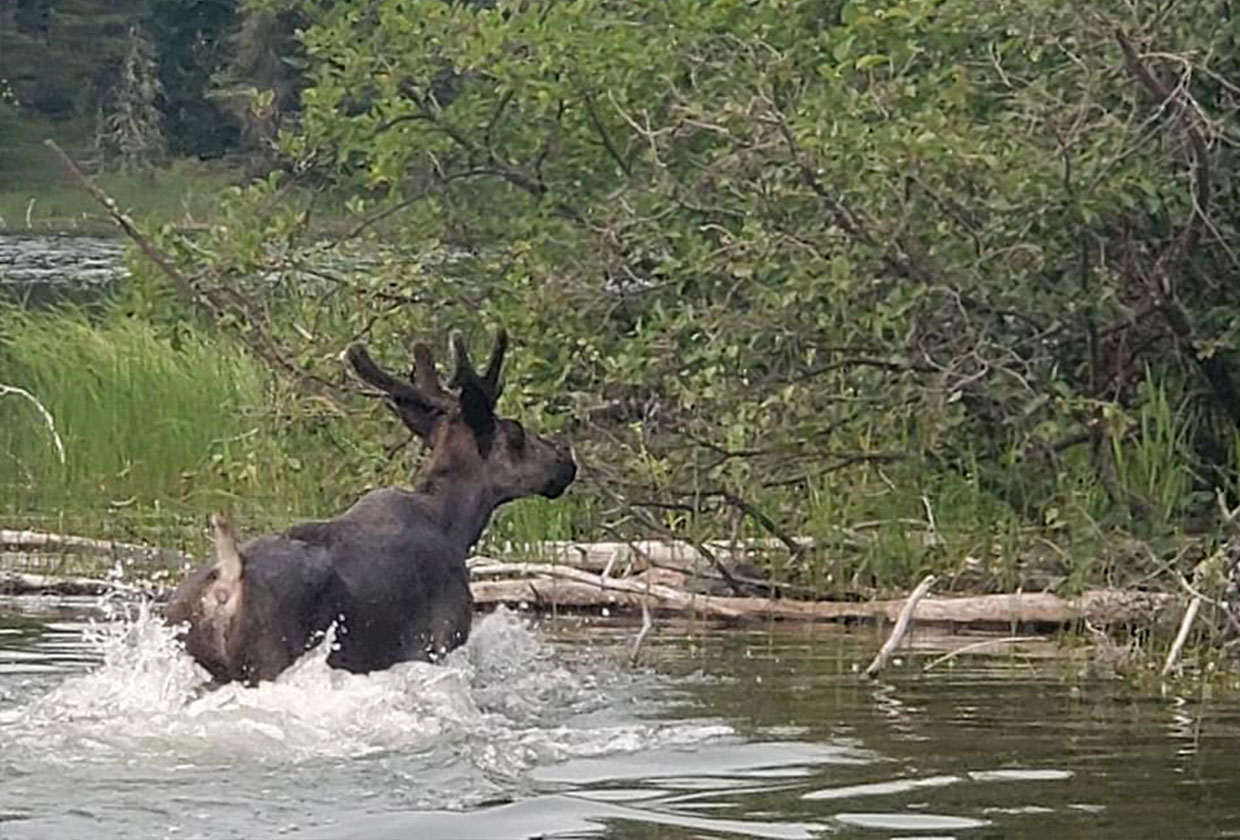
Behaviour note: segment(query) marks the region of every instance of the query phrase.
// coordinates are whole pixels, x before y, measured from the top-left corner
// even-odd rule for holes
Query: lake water
[[[628,665],[634,627],[626,622],[564,618],[534,622],[507,612],[483,618],[468,646],[441,667],[410,664],[365,677],[332,672],[316,652],[272,685],[205,692],[202,673],[178,650],[163,626],[134,603],[104,604],[91,599],[0,598],[0,838],[460,838],[464,840],[525,840],[529,838],[949,838],[1240,837],[1240,701],[1142,693],[1120,682],[1083,678],[1078,665],[1046,656],[1047,646],[969,654],[923,675],[929,652],[907,656],[876,683],[856,677],[880,640],[872,630],[852,634],[832,627],[727,628],[661,623],[642,648],[640,668]],[[35,301],[107,287],[123,273],[121,240],[7,235],[0,238],[0,288]],[[956,647],[969,639],[924,641],[922,647]]]
[[[1044,656],[1046,648],[963,656],[923,675],[929,654],[913,654],[872,684],[855,675],[878,644],[873,630],[851,634],[832,627],[723,628],[664,624],[644,643],[636,670],[628,662],[634,627],[623,622],[566,618],[533,622],[506,611],[482,618],[471,641],[444,666],[408,664],[368,677],[332,672],[314,651],[272,685],[203,692],[201,673],[178,651],[161,624],[132,604],[105,610],[92,600],[0,599],[0,838],[446,838],[509,840],[532,838],[1044,838],[1240,836],[1240,712],[1234,698],[1198,699],[1137,693],[1120,682],[1082,679],[1073,664]]]
[[[37,302],[71,293],[75,297],[107,289],[124,275],[124,241],[116,238],[44,235],[7,235],[0,235],[0,294],[17,295]]]

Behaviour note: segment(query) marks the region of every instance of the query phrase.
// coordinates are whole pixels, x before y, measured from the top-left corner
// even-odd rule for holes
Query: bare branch
[[[172,283],[175,288],[188,302],[203,309],[218,321],[230,310],[238,316],[244,326],[238,331],[254,353],[274,368],[287,372],[302,391],[326,400],[335,407],[333,395],[340,391],[335,385],[308,372],[290,358],[288,354],[263,327],[264,320],[249,302],[234,289],[210,289],[203,286],[198,279],[185,274],[141,232],[131,218],[119,208],[116,202],[88,178],[67,154],[53,140],[47,139],[44,144],[54,152],[72,178],[89,194],[99,202],[123,231]]]
[[[907,632],[912,617],[918,603],[928,592],[936,579],[934,575],[927,575],[918,585],[909,596],[900,612],[892,632],[864,673],[866,677],[873,678],[883,669]]]
[[[40,415],[52,438],[60,463],[64,464],[66,460],[64,445],[56,427],[55,422],[51,414],[47,409],[35,396],[25,389],[15,386],[0,384],[0,397],[12,394],[24,398],[32,404]]]

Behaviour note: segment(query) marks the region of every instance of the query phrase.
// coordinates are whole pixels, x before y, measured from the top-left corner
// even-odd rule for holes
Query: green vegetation
[[[459,5],[379,3],[363,16],[348,2],[316,5],[302,39],[310,63],[299,127],[282,135],[282,155],[357,217],[355,235],[323,239],[305,200],[279,172],[233,195],[216,232],[183,253],[185,268],[278,314],[262,323],[234,311],[236,333],[256,347],[271,341],[330,381],[342,339],[360,333],[391,353],[401,335],[504,322],[522,343],[513,374],[531,416],[571,431],[592,469],[583,487],[603,525],[618,533],[813,537],[818,549],[778,558],[783,574],[849,593],[903,586],[926,569],[944,572],[960,587],[1064,586],[1145,578],[1154,558],[1215,521],[1215,490],[1231,491],[1238,402],[1230,380],[1235,349],[1228,287],[1235,194],[1227,188],[1229,137],[1215,133],[1232,111],[1233,28],[1199,26],[1216,13],[1209,3],[1184,4],[1163,17],[1139,4],[1076,5],[1045,0],[981,8],[974,2],[808,3],[786,1],[754,7],[721,2],[527,4],[496,10]],[[1167,105],[1161,77],[1189,72],[1185,96]],[[1218,184],[1194,213],[1187,176]],[[1151,547],[1146,558],[1118,548],[1135,536]],[[382,244],[388,256],[360,267],[356,258]]]
[[[20,387],[33,394],[52,416],[67,457],[61,464],[51,434],[35,406],[22,399],[0,397],[0,512],[7,527],[23,525],[198,547],[205,512],[223,507],[237,512],[249,529],[283,527],[295,519],[332,515],[369,487],[408,480],[414,453],[409,446],[404,462],[383,457],[382,449],[402,440],[381,409],[366,419],[300,407],[236,341],[203,325],[158,326],[132,315],[115,301],[94,312],[69,307],[47,312],[11,311],[0,317],[0,364],[5,385]],[[544,506],[514,505],[509,519],[495,530],[495,539],[524,541],[549,536],[570,536],[571,505],[552,512]]]
[[[279,33],[299,14],[298,82],[273,78],[249,102],[298,115],[263,125],[279,142],[264,176],[224,193],[203,233],[151,232],[204,293],[187,301],[152,266],[140,265],[129,303],[145,324],[210,349],[185,361],[292,358],[297,372],[238,376],[213,431],[187,442],[175,468],[276,512],[330,510],[371,482],[404,473],[409,455],[385,456],[397,433],[373,406],[362,423],[338,419],[364,411],[339,370],[340,348],[361,336],[388,365],[404,367],[406,338],[506,325],[515,338],[505,404],[537,428],[571,434],[586,468],[569,505],[514,507],[494,533],[513,540],[542,535],[758,537],[771,541],[770,565],[779,578],[850,596],[902,588],[932,570],[957,589],[1075,589],[1094,584],[1173,586],[1223,539],[1217,499],[1237,504],[1240,322],[1236,132],[1240,23],[1218,2],[1073,4],[1065,0],[848,2],[680,0],[648,5],[598,0],[489,4],[379,2],[253,3]],[[205,479],[218,443],[249,431],[257,474]],[[146,490],[108,492],[198,505],[197,492],[153,475]],[[293,456],[322,489],[300,496],[287,463]],[[189,409],[180,395],[148,391],[142,405]],[[271,69],[270,52],[251,51],[232,66]],[[116,477],[123,461],[86,474]]]
[[[218,200],[219,193],[236,179],[236,174],[224,168],[190,161],[179,161],[153,175],[110,173],[98,177],[97,181],[117,202],[122,209],[155,224],[171,224],[193,228],[207,223]],[[0,187],[0,231],[28,232],[113,234],[116,225],[93,200],[65,176],[47,169],[52,155],[40,144],[38,149],[42,156],[37,169],[43,180],[33,183],[13,180]]]
[[[11,516],[30,516],[95,507],[142,516],[161,509],[169,515],[195,514],[221,504],[242,508],[261,518],[286,515],[289,510],[317,511],[336,501],[323,471],[302,470],[297,454],[299,446],[322,446],[304,424],[291,421],[270,405],[271,384],[267,374],[226,338],[185,330],[162,336],[153,326],[111,310],[95,317],[83,311],[67,310],[49,313],[9,313],[0,321],[6,382],[34,393],[53,417],[67,453],[61,465],[48,432],[30,405],[13,399],[0,402],[0,451],[5,453],[7,479],[0,488],[0,506]]]

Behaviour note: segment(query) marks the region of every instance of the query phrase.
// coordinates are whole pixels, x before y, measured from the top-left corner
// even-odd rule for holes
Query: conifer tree
[[[144,172],[149,174],[167,159],[167,146],[162,127],[162,116],[157,104],[162,93],[154,48],[136,25],[129,29],[128,42],[119,77],[105,111],[96,141],[106,166],[128,172]]]

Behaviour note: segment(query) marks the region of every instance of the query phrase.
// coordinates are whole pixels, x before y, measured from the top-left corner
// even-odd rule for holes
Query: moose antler
[[[485,373],[480,377],[473,366],[462,334],[454,329],[450,335],[449,344],[456,361],[456,367],[449,387],[460,388],[470,383],[480,388],[489,398],[493,405],[502,393],[501,372],[508,341],[507,332],[501,327],[497,333]]]
[[[414,366],[410,374],[410,380],[424,393],[437,399],[450,400],[451,396],[442,387],[430,347],[423,342],[418,342],[413,345]]]
[[[492,396],[493,401],[498,401],[502,391],[501,372],[508,341],[506,330],[501,326],[497,332],[492,351],[483,380]]]
[[[414,364],[407,380],[393,375],[379,367],[361,343],[350,344],[342,356],[362,381],[382,392],[390,409],[415,433],[427,441],[436,417],[456,410],[460,398],[445,388],[440,379],[430,347],[419,341],[412,348]],[[497,333],[485,373],[480,376],[473,366],[462,334],[455,330],[450,334],[450,350],[455,359],[455,369],[447,388],[460,389],[468,384],[479,390],[491,408],[502,392],[501,372],[508,341],[506,332],[501,328]]]

